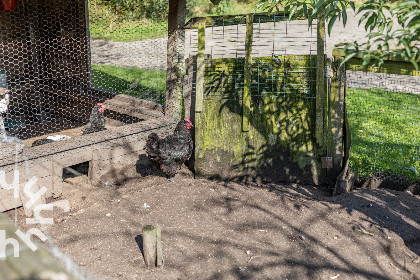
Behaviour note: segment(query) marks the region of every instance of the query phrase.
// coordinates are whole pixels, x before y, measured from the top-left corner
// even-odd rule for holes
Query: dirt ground
[[[69,200],[71,209],[68,213],[54,207],[54,224],[49,226],[48,231],[54,243],[73,259],[77,266],[92,279],[420,279],[420,196],[413,196],[408,193],[389,190],[360,189],[343,195],[332,197],[324,189],[311,186],[267,183],[214,181],[195,177],[187,168],[175,177],[176,181],[172,183],[157,172],[141,172],[134,167],[125,171],[129,179],[118,184],[107,184],[95,187],[89,184],[86,176],[66,179],[62,199]],[[162,240],[164,263],[162,268],[146,269],[141,250],[141,228],[149,224],[162,226]],[[18,221],[21,227],[28,229],[24,222],[23,210],[19,209]],[[9,211],[10,218],[14,218],[14,211]]]

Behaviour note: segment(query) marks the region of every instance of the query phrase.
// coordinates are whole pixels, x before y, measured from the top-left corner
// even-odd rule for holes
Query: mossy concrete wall
[[[320,153],[315,140],[316,96],[316,56],[280,56],[281,66],[270,57],[255,59],[252,63],[251,99],[249,125],[248,131],[243,131],[243,116],[244,58],[207,60],[204,78],[204,97],[202,103],[202,112],[195,112],[195,172],[200,175],[227,178],[258,175],[271,180],[317,184],[325,183],[320,164]],[[202,101],[193,99],[195,103]]]

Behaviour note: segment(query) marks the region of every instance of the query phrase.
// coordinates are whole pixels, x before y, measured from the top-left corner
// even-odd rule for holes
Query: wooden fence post
[[[161,240],[161,227],[160,225],[156,225],[156,261],[156,265],[157,267],[161,267],[163,264],[163,256]]]
[[[184,66],[185,46],[185,32],[184,27],[186,16],[186,0],[170,0],[169,3],[168,28],[167,59],[166,93],[165,114],[166,117],[177,122],[181,117],[182,107],[182,79]]]
[[[252,54],[253,32],[253,14],[246,15],[246,31],[245,52],[244,75],[243,105],[242,128],[243,133],[249,131],[250,108],[251,104],[251,97],[252,61]]]
[[[329,94],[328,129],[327,137],[328,153],[332,158],[333,165],[332,169],[328,169],[328,175],[330,183],[334,185],[338,176],[342,169],[344,153],[344,136],[343,132],[344,128],[344,107],[345,97],[346,75],[344,66],[340,66],[342,59],[336,57],[332,63],[331,89]]]
[[[315,135],[317,144],[321,147],[322,151],[321,153],[325,153],[325,137],[327,126],[327,98],[325,82],[325,75],[324,71],[325,67],[325,25],[324,14],[323,12],[319,14],[317,22],[317,57],[316,90],[316,122]]]
[[[197,63],[196,86],[196,101],[195,112],[199,112],[198,113],[202,112],[203,108],[203,103],[204,83],[205,61],[205,22],[201,22],[203,23],[199,23],[198,30],[198,40]]]
[[[155,227],[151,225],[146,225],[148,226],[143,227],[142,231],[143,247],[143,251],[145,263],[147,267],[154,267],[156,262],[157,249],[156,242],[156,229]]]

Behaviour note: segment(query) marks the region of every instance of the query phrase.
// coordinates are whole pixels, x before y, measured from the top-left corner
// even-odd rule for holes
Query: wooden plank
[[[245,53],[244,76],[243,106],[242,125],[242,131],[246,132],[249,131],[249,126],[251,99],[251,87],[252,79],[251,81],[252,67],[252,54],[253,32],[253,15],[247,15],[246,30]]]
[[[325,21],[323,17],[323,12],[318,16],[317,25],[317,62],[316,85],[316,117],[315,126],[316,124],[315,135],[317,144],[322,147],[324,146],[324,137],[326,128],[327,104],[327,97],[326,93],[324,69],[325,69],[325,50],[324,52],[325,44]]]
[[[202,112],[203,108],[203,103],[204,83],[205,61],[205,23],[201,23],[199,24],[198,35],[198,42],[197,63],[196,86],[196,102],[195,111],[199,113],[200,112]]]

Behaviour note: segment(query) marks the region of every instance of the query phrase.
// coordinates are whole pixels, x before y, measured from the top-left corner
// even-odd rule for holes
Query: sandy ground
[[[54,223],[48,229],[52,241],[76,262],[75,268],[82,271],[92,279],[420,279],[420,198],[401,191],[362,189],[331,198],[326,190],[317,187],[263,182],[228,182],[194,178],[188,169],[184,169],[176,177],[175,183],[171,183],[157,172],[143,172],[133,167],[125,170],[128,180],[96,187],[89,185],[85,176],[66,180],[62,198],[70,202],[71,212],[54,209]],[[146,269],[141,250],[141,228],[149,224],[162,226],[162,239],[164,264],[162,268]],[[23,212],[19,209],[19,223],[25,230]],[[10,218],[14,217],[14,211],[9,211]]]

